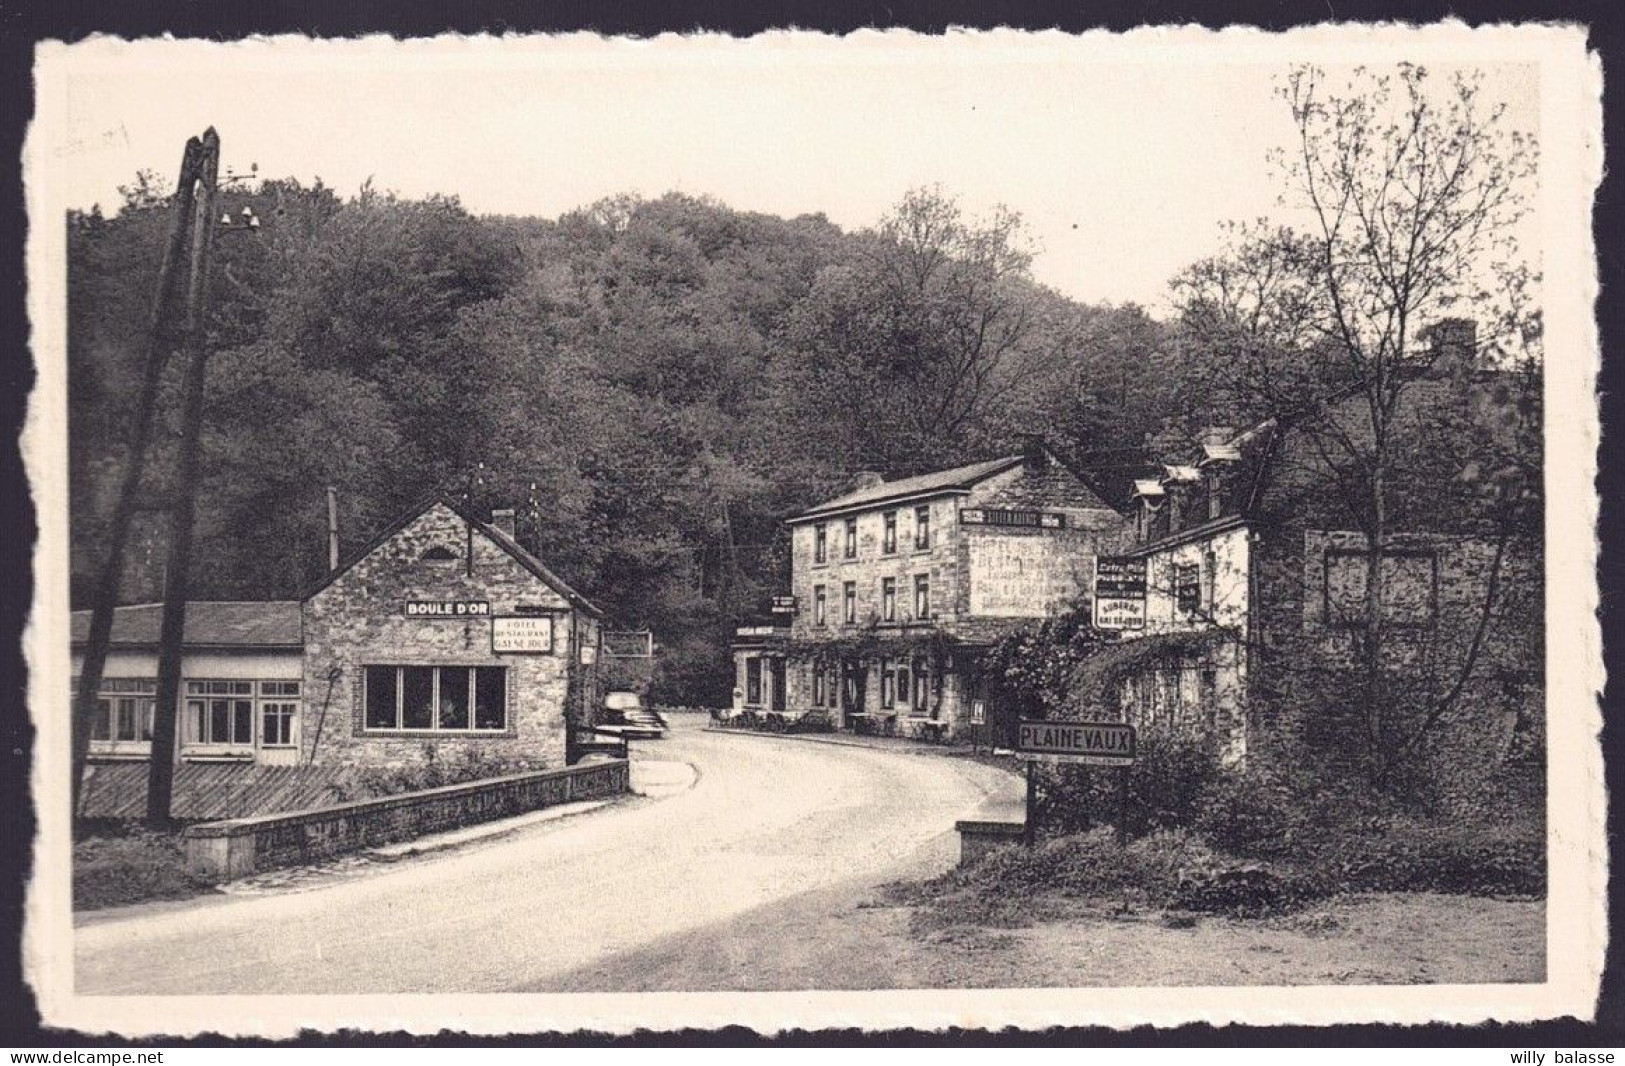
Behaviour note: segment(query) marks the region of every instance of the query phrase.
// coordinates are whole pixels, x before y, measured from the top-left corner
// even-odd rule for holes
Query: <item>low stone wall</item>
[[[991,853],[1024,842],[1025,824],[1021,822],[998,820],[960,820],[955,826],[960,838],[960,854],[959,865],[963,866],[975,862]]]
[[[262,870],[310,862],[344,853],[521,814],[555,805],[625,793],[629,787],[629,766],[625,760],[613,760],[554,770],[532,772],[314,809],[207,823],[189,827],[182,833],[187,865],[205,876],[226,881]]]

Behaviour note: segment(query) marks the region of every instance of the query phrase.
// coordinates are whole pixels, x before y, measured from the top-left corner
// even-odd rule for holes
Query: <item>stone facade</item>
[[[303,606],[305,719],[300,741],[308,763],[390,764],[424,759],[429,745],[440,755],[465,751],[521,757],[551,768],[565,765],[568,715],[584,722],[596,690],[595,667],[581,665],[581,647],[598,645],[598,618],[540,576],[481,523],[468,522],[444,502],[436,502],[377,544],[365,556],[306,599]],[[499,728],[443,728],[409,720],[403,709],[398,725],[383,727],[368,718],[367,667],[438,667],[443,671],[485,668],[503,671],[505,702]],[[551,650],[505,653],[494,650],[493,628],[499,619],[521,616],[545,620],[551,627]],[[482,604],[480,613],[460,615],[409,614],[409,604]],[[473,718],[471,707],[456,709],[455,725]]]
[[[1008,633],[1058,613],[1088,594],[1096,553],[1116,550],[1125,534],[1124,520],[1046,450],[972,467],[962,480],[952,471],[870,487],[868,503],[841,507],[839,499],[791,519],[791,589],[797,609],[780,641],[799,652],[789,656],[774,650],[774,636],[755,633],[735,646],[737,681],[743,708],[797,715],[820,710],[848,729],[862,722],[907,735],[956,737],[967,734],[979,685],[972,673],[976,651]],[[853,642],[873,645],[859,660],[850,654]],[[818,656],[818,645],[831,646],[831,655]],[[775,687],[782,671],[782,701]]]

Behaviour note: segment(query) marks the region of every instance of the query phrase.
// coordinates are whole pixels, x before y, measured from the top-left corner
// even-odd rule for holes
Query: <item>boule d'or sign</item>
[[[428,618],[446,618],[457,619],[473,617],[487,617],[491,614],[489,601],[479,600],[433,601],[425,600],[410,600],[405,603],[404,612],[407,617]]]

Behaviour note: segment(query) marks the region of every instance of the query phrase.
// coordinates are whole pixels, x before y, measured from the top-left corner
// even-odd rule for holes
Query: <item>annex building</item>
[[[851,491],[791,517],[791,587],[774,622],[739,628],[733,650],[737,686],[735,711],[793,718],[812,713],[827,715],[839,728],[935,738],[967,737],[973,726],[989,725],[986,687],[975,666],[980,652],[1000,637],[1065,610],[1089,590],[1096,554],[1114,551],[1125,530],[1123,519],[1039,440],[1030,439],[1021,452],[971,465],[888,482],[873,474],[862,475]]]
[[[451,498],[435,496],[402,517],[327,576],[300,600],[187,604],[177,740],[177,793],[189,779],[215,778],[187,768],[230,764],[263,768],[376,766],[424,759],[429,745],[439,757],[474,752],[522,757],[544,766],[565,766],[571,723],[588,721],[599,694],[597,671],[603,613],[514,540],[513,511],[496,511],[489,522],[477,518]],[[118,777],[117,764],[151,759],[161,604],[117,608],[91,742],[92,776]],[[90,613],[79,610],[71,618],[75,685]],[[223,787],[255,788],[248,774]]]

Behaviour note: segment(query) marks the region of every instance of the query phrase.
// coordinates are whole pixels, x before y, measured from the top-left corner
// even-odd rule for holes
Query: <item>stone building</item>
[[[498,511],[486,523],[449,498],[435,496],[409,512],[326,577],[300,601],[194,602],[187,606],[176,758],[184,764],[231,763],[262,767],[334,767],[390,764],[463,752],[500,753],[555,767],[566,764],[568,721],[588,723],[600,699],[597,668],[602,612],[516,542],[511,511]],[[118,607],[91,747],[94,762],[149,759],[155,705],[160,604]],[[76,675],[90,618],[84,610],[73,614],[74,666]]]
[[[933,737],[963,737],[985,708],[985,688],[975,666],[978,653],[1001,636],[1066,609],[1087,592],[1097,552],[1113,550],[1123,536],[1123,518],[1036,438],[1016,455],[889,482],[863,474],[852,491],[791,517],[791,612],[776,625],[742,627],[734,646],[740,709],[792,718],[818,711],[841,728]]]
[[[1146,563],[1146,623],[1122,635],[1146,652],[1120,670],[1116,690],[1129,719],[1142,728],[1208,737],[1225,760],[1354,765],[1383,757],[1382,747],[1416,746],[1433,780],[1483,778],[1539,749],[1543,735],[1543,559],[1539,530],[1508,527],[1506,510],[1463,472],[1510,462],[1538,467],[1538,455],[1521,454],[1502,417],[1509,374],[1474,362],[1470,328],[1434,335],[1466,347],[1466,353],[1440,352],[1404,384],[1389,427],[1394,454],[1387,547],[1377,569],[1382,581],[1381,670],[1363,660],[1370,552],[1354,508],[1359,496],[1328,438],[1358,447],[1368,417],[1365,395],[1344,394],[1283,421],[1270,420],[1240,435],[1211,437],[1187,462],[1136,483],[1132,512],[1137,544],[1128,555]],[[1364,687],[1370,676],[1381,678],[1375,696]]]

